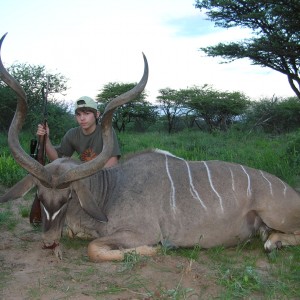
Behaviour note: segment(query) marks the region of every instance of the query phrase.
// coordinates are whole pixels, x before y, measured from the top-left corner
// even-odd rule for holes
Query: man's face
[[[76,119],[78,123],[81,127],[84,130],[88,131],[88,130],[96,125],[96,118],[100,117],[99,116],[99,112],[94,111],[86,109],[77,109],[75,115]]]

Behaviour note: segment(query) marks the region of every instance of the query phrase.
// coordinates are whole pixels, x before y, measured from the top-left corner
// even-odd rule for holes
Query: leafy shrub
[[[0,159],[0,183],[5,186],[11,186],[18,182],[20,180],[26,175],[26,171],[21,168],[10,155],[6,154],[1,154]]]
[[[294,97],[289,97],[291,98],[281,99],[276,98],[270,99],[263,99],[258,102],[252,102],[251,109],[249,109],[246,115],[247,125],[253,129],[258,130],[262,130],[268,133],[279,134],[293,131],[300,127],[300,102],[298,98]]]

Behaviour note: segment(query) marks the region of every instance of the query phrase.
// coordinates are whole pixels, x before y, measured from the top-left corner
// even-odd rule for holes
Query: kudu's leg
[[[95,262],[109,261],[118,260],[123,260],[126,253],[133,252],[140,255],[148,256],[152,256],[156,254],[158,248],[156,247],[149,246],[138,243],[137,234],[129,232],[120,232],[122,233],[117,233],[109,237],[104,237],[93,240],[88,246],[88,255],[91,260]],[[128,243],[135,245],[140,245],[142,246],[127,247],[124,245],[124,241],[131,241]]]
[[[258,233],[260,237],[263,242],[266,242],[269,236],[273,231],[273,230],[263,223],[262,224],[259,228],[258,231]]]
[[[96,241],[90,243],[88,247],[88,255],[91,261],[95,262],[114,261],[120,261],[124,259],[126,253],[130,253],[130,252],[145,256],[152,256],[156,254],[158,250],[154,247],[146,246],[147,245],[141,246],[139,246],[135,248],[121,249],[115,250],[111,248],[111,246],[106,245],[96,240]]]
[[[264,247],[266,251],[271,251],[282,247],[292,245],[290,246],[300,245],[300,198],[300,194],[285,184],[282,184],[282,187],[276,189],[274,188],[272,197],[264,200],[260,201],[260,207],[257,213],[262,220],[262,222],[267,225],[262,226],[262,236],[268,235],[268,237],[264,242]]]
[[[284,246],[293,246],[300,245],[300,232],[298,232],[294,234],[288,234],[276,232],[273,232],[268,238],[264,245],[265,250],[269,252],[275,249],[279,249]]]

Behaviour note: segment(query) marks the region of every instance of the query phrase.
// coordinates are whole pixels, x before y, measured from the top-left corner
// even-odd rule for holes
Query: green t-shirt
[[[101,125],[98,124],[95,131],[92,134],[88,135],[83,134],[81,127],[72,128],[66,133],[62,140],[60,145],[56,147],[57,152],[59,157],[71,157],[76,151],[81,161],[88,161],[94,158],[101,153],[103,146],[103,142],[101,130]],[[120,158],[121,154],[118,141],[115,132],[113,130],[114,148],[111,156],[116,156]]]

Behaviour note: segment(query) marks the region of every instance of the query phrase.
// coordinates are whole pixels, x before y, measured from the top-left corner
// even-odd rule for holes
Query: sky
[[[142,51],[146,55],[149,65],[149,79],[146,87],[147,99],[154,104],[160,89],[166,88],[179,89],[207,84],[220,91],[240,91],[254,100],[272,96],[283,97],[294,96],[285,75],[267,68],[252,65],[247,59],[221,65],[222,59],[208,57],[198,48],[215,45],[220,42],[236,41],[249,37],[250,32],[246,29],[233,28],[229,30],[215,27],[202,12],[194,7],[194,0],[50,0],[14,0],[6,1],[2,0],[0,6],[1,11],[0,26],[0,36],[8,32],[2,47],[1,55],[5,68],[16,62],[37,65],[44,65],[49,72],[60,73],[68,79],[68,93],[60,100],[73,101],[84,95],[95,98],[105,84],[112,82],[127,83],[138,82],[143,74],[143,66]]]

